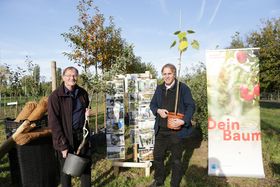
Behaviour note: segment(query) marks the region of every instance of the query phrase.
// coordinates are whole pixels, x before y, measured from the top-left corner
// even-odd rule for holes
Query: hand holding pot
[[[64,158],[66,158],[68,153],[68,149],[64,149],[66,150],[61,151],[63,159]]]
[[[157,112],[161,117],[162,118],[167,118],[168,111],[165,109],[158,109]]]
[[[168,128],[170,128],[174,130],[180,130],[182,125],[184,125],[184,121],[180,119],[175,118],[169,119],[168,125],[169,124]]]
[[[169,129],[176,130],[180,130],[182,125],[184,125],[184,121],[183,119],[184,115],[180,113],[169,112],[168,115],[168,119],[167,126]]]

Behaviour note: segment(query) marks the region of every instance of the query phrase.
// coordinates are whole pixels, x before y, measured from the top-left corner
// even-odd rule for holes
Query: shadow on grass
[[[196,186],[203,187],[201,186],[214,187],[222,187],[229,186],[227,182],[227,178],[226,177],[222,177],[208,176],[207,169],[208,168],[200,167],[199,167],[195,165],[191,165],[187,170],[187,172],[186,172],[183,180],[185,180],[187,184],[187,186]]]
[[[273,173],[279,175],[280,177],[280,164],[276,163],[272,163],[274,162],[270,163],[270,167],[272,168]]]
[[[97,162],[101,160],[106,158],[106,147],[107,149],[106,142],[106,135],[105,131],[99,131],[98,133],[91,136],[90,138],[91,146],[92,160],[92,164],[93,166],[97,164]],[[93,181],[92,185],[98,187],[104,186],[106,184],[114,180],[115,178],[112,172],[114,168],[110,168],[112,169],[106,171],[99,176],[98,178]]]
[[[212,177],[214,176],[209,177],[207,167],[206,168],[197,166],[198,165],[193,165],[189,166],[189,163],[192,156],[193,152],[196,148],[200,148],[203,137],[201,128],[197,127],[194,132],[192,137],[188,139],[187,138],[186,150],[183,156],[183,163],[184,175],[181,184],[184,183],[183,185],[186,186],[205,186],[209,187],[214,186],[212,187],[222,186],[220,187],[228,186],[227,179],[224,177]]]
[[[111,167],[110,170],[108,170],[98,177],[98,178],[94,180],[93,185],[93,186],[100,187],[104,186],[109,183],[113,181],[116,178],[113,173],[113,167]]]
[[[200,147],[203,138],[202,135],[202,131],[200,127],[196,127],[191,137],[189,137],[186,141],[184,148],[183,157],[182,155],[183,172],[184,174],[181,182],[181,186],[192,186],[197,187],[195,186],[204,187],[204,186],[211,187],[222,187],[229,186],[228,181],[227,183],[227,178],[223,177],[208,176],[208,172],[207,167],[200,167],[196,165],[193,165],[189,166],[190,160],[193,154],[194,150]],[[171,172],[171,160],[169,159],[167,163],[167,170],[168,176]],[[201,155],[204,156],[206,155]]]

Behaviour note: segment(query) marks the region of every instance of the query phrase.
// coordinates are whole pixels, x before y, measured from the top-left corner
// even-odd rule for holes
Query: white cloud
[[[205,10],[206,0],[202,0],[202,3],[200,9],[199,15],[197,20],[198,20],[199,23],[202,18]]]
[[[211,18],[209,22],[209,25],[211,25],[214,20],[219,9],[220,5],[222,1],[223,0],[219,0],[219,1],[215,9]]]

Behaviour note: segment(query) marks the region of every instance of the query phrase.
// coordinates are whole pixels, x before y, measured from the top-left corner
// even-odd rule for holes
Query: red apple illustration
[[[246,52],[242,51],[238,51],[236,54],[236,59],[237,57],[238,62],[242,64],[246,62],[248,57]]]
[[[261,85],[257,84],[254,86],[254,90],[253,91],[255,96],[260,96],[260,86]]]
[[[244,100],[248,101],[252,101],[254,98],[254,94],[252,93],[248,93],[244,98]]]
[[[245,96],[249,94],[248,93],[249,91],[247,86],[243,85],[241,85],[240,88],[240,97],[244,99]]]

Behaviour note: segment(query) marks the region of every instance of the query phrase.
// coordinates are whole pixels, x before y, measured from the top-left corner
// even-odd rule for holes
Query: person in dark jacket
[[[175,107],[176,89],[178,82],[176,78],[176,67],[172,64],[165,64],[162,68],[161,72],[163,77],[164,83],[160,85],[158,85],[156,89],[150,104],[150,108],[153,113],[156,117],[156,120],[154,128],[155,132],[154,159],[153,163],[155,171],[153,183],[149,186],[160,186],[164,185],[165,177],[165,170],[164,166],[165,154],[167,150],[170,150],[171,154],[172,167],[171,184],[169,184],[173,187],[178,187],[180,184],[183,175],[181,159],[182,157],[184,138],[188,137],[192,131],[191,120],[195,110],[195,104],[190,90],[188,86],[180,81],[179,86],[179,99],[176,111],[184,115],[183,119],[178,119],[168,120],[168,112],[175,112]],[[168,121],[170,121],[170,125],[167,125]]]
[[[85,116],[90,112],[88,110],[89,100],[87,91],[77,85],[78,74],[78,70],[74,67],[67,67],[63,72],[62,77],[63,83],[54,91],[50,94],[48,101],[48,123],[52,131],[53,145],[55,150],[57,150],[59,161],[60,159],[61,171],[61,183],[62,187],[71,187],[71,176],[66,174],[62,171],[64,163],[68,153],[72,153],[76,152],[83,138],[83,128],[85,120]],[[91,187],[91,165],[89,142],[87,142],[81,151],[79,155],[86,158],[90,159],[89,163],[81,176],[81,187]]]

